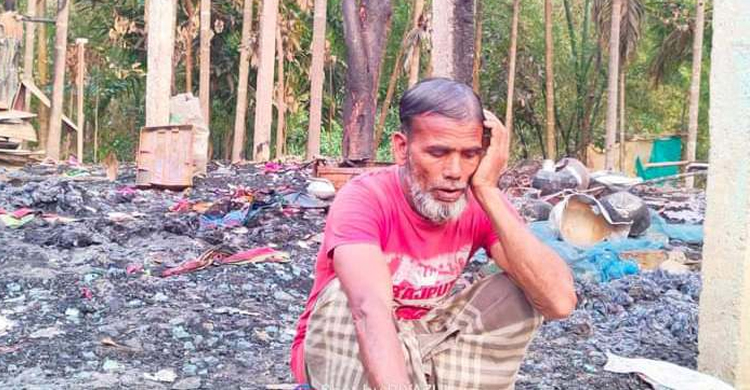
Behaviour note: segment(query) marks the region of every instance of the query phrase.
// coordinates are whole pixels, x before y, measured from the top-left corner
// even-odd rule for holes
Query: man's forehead
[[[432,113],[430,114],[423,114],[416,116],[410,126],[413,133],[426,133],[423,135],[439,136],[437,135],[468,136],[470,137],[479,135],[482,128],[482,123],[469,119],[456,119]]]

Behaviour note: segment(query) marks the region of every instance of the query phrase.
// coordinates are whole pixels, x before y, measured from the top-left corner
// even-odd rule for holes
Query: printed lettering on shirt
[[[465,266],[471,252],[471,245],[467,245],[454,252],[443,254],[427,259],[416,259],[404,254],[386,254],[392,276],[394,301],[401,307],[410,307],[420,311],[434,307],[444,298],[448,295]]]

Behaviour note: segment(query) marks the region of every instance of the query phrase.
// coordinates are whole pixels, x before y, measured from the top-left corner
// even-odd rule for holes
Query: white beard
[[[413,178],[410,172],[407,172],[408,177],[409,189],[413,204],[416,209],[417,213],[434,223],[438,224],[442,224],[450,220],[456,219],[462,214],[466,207],[468,202],[465,192],[457,201],[451,203],[441,202],[437,200],[428,192],[423,191]]]

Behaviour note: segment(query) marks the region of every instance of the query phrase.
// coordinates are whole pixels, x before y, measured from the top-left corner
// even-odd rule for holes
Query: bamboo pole
[[[183,0],[183,5],[185,9],[187,20],[185,43],[185,89],[187,93],[192,93],[193,89],[193,50],[192,46],[194,27],[195,8],[193,4],[193,0]]]
[[[412,51],[410,61],[410,66],[408,84],[409,87],[413,86],[419,80],[421,47],[420,46],[420,39],[416,39]],[[422,23],[425,1],[423,0],[415,0],[412,18],[412,29],[421,28],[420,24]]]
[[[76,40],[77,52],[77,71],[76,75],[77,97],[77,117],[76,115],[78,129],[77,136],[77,157],[79,162],[83,163],[83,155],[84,127],[85,120],[84,113],[84,84],[86,68],[85,63],[85,46],[89,41],[83,37]]]
[[[210,55],[211,41],[213,34],[211,27],[211,0],[201,0],[200,5],[200,47],[199,92],[199,98],[205,123],[210,129]]]
[[[236,163],[244,159],[244,148],[246,128],[246,116],[248,108],[247,100],[248,94],[249,62],[251,46],[250,42],[252,27],[252,10],[253,0],[244,0],[243,11],[242,39],[240,47],[240,55],[238,89],[238,93],[236,105],[234,129],[231,161]]]
[[[98,91],[95,97],[94,120],[94,155],[93,159],[94,163],[98,163],[98,140],[99,118],[99,96]]]
[[[35,31],[35,22],[26,22],[26,29],[24,49],[23,79],[33,80],[34,51]],[[27,5],[27,14],[32,17],[37,16],[36,0],[28,0]],[[29,112],[30,106],[30,92],[27,88],[25,96],[25,103],[24,110]]]
[[[472,73],[472,86],[475,93],[479,94],[481,86],[480,81],[481,57],[483,29],[483,7],[482,0],[476,0],[475,17],[475,26],[474,57]]]
[[[554,99],[554,46],[552,30],[553,21],[552,16],[552,0],[545,0],[545,44],[546,50],[545,57],[546,69],[545,74],[546,96],[546,121],[545,144],[546,158],[556,160],[556,145]]]
[[[48,40],[46,23],[42,23],[38,26],[37,57],[37,79],[39,87],[45,88],[48,83]],[[49,122],[49,110],[46,105],[41,104],[38,108],[38,122],[39,126],[38,139],[38,147],[42,149],[46,148],[48,138]],[[46,0],[37,0],[37,10],[38,16],[46,16],[47,4]]]
[[[61,5],[59,6],[56,20],[55,49],[55,56],[53,82],[53,91],[51,105],[49,124],[49,132],[47,142],[47,156],[55,160],[60,160],[60,146],[62,127],[62,118],[64,89],[65,69],[69,12],[72,0],[61,0]]]
[[[505,124],[512,141],[513,129],[513,109],[514,101],[515,81],[517,50],[518,22],[520,7],[520,0],[513,0],[513,13],[511,30],[509,56],[509,63],[506,102]]]
[[[686,148],[686,152],[687,160],[694,162],[696,159],[698,128],[700,93],[700,89],[702,66],[703,36],[705,16],[705,0],[697,0],[696,9],[695,31],[694,35],[692,59],[692,72],[689,99],[689,104],[688,137]],[[694,180],[691,176],[686,181],[686,185],[689,189],[694,187]]]
[[[278,75],[277,92],[277,126],[276,149],[276,159],[284,157],[286,144],[285,119],[286,104],[285,99],[284,60],[284,50],[281,32],[281,20],[277,26],[276,32],[277,60],[277,71]]]

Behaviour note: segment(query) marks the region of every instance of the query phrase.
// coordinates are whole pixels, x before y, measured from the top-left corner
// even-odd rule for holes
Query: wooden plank
[[[0,121],[15,120],[30,119],[36,117],[37,115],[33,113],[24,111],[14,110],[10,110],[6,111],[0,111]]]
[[[27,141],[36,142],[37,140],[36,131],[30,123],[26,122],[22,122],[20,123],[11,124],[7,123],[0,123],[0,136],[14,139],[18,139]]]
[[[29,92],[39,100],[42,104],[48,108],[51,108],[51,102],[47,96],[31,81],[27,79],[21,80],[21,87],[14,100],[13,108],[18,110],[23,104],[23,97],[25,93],[24,88],[28,89]],[[78,126],[69,118],[63,114],[62,117],[63,124],[71,131],[78,132]]]

